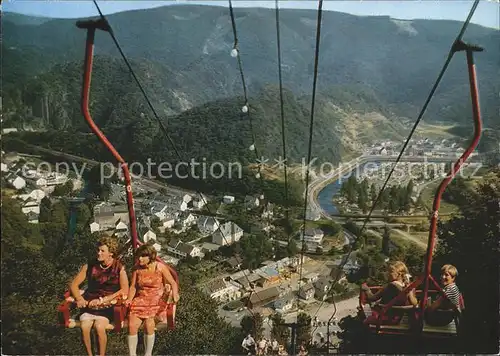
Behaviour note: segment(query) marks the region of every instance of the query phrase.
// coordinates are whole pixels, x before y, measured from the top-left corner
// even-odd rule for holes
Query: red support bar
[[[83,81],[81,104],[81,108],[85,119],[93,132],[106,147],[120,164],[123,172],[126,188],[126,192],[132,242],[134,250],[138,247],[138,238],[136,220],[134,208],[130,173],[127,164],[118,152],[95,123],[92,118],[89,111],[89,101],[93,59],[94,39],[96,29],[103,29],[108,28],[103,25],[102,21],[88,21],[76,23],[78,27],[87,29],[87,33],[85,57]]]
[[[471,46],[459,41],[454,44],[454,51],[458,51],[465,50],[466,52],[471,96],[474,124],[475,127],[473,139],[463,154],[453,165],[451,171],[441,183],[435,195],[433,206],[433,210],[431,218],[425,265],[425,281],[424,294],[421,303],[421,312],[423,315],[429,287],[429,277],[431,273],[432,258],[435,245],[438,216],[438,212],[443,192],[459,170],[463,164],[478,145],[481,136],[482,124],[481,120],[479,99],[475,66],[473,56],[473,51],[482,51],[480,47]]]

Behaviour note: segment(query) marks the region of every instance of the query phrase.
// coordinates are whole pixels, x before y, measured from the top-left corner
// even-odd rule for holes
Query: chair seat
[[[389,330],[410,330],[410,324],[408,315],[405,313],[401,319],[398,323],[381,323],[379,327],[380,329]],[[362,307],[362,311],[366,319],[373,317],[373,310],[369,304],[364,304]],[[376,329],[378,325],[370,323],[369,325],[370,329]],[[402,307],[404,308],[399,308],[399,310],[411,310],[412,308]]]
[[[72,317],[69,321],[68,328],[80,328],[81,326],[81,322],[78,320],[72,319]],[[114,330],[115,326],[114,323],[108,323],[105,328],[107,330]],[[123,326],[122,327],[123,329]]]
[[[431,325],[424,321],[423,332],[435,334],[457,334],[457,329],[455,321],[450,322],[450,323],[444,326],[435,326]]]
[[[69,321],[68,328],[80,328],[81,326],[81,321],[70,318]],[[155,328],[157,330],[166,330],[170,327],[169,326],[167,322],[157,322]],[[105,328],[107,330],[114,330],[116,324],[112,323],[108,323]],[[127,319],[122,322],[122,329],[127,329],[128,327],[128,321]]]

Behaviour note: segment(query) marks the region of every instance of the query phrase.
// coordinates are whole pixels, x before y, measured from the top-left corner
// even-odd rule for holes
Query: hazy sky
[[[473,2],[472,0],[411,0],[399,1],[349,0],[345,1],[335,0],[324,0],[323,10],[330,10],[365,16],[376,15],[388,15],[395,18],[406,19],[446,19],[464,21]],[[92,1],[28,0],[3,0],[3,11],[16,12],[26,14],[60,18],[88,17],[98,15]],[[98,2],[103,12],[107,14],[135,9],[151,8],[168,5],[179,4],[198,4],[224,6],[228,7],[228,1],[199,1],[193,0],[149,1],[145,0],[139,1],[122,0],[118,1],[100,0]],[[500,6],[498,0],[481,0],[481,1],[471,22],[485,26],[499,29],[500,18],[499,20]],[[319,1],[311,0],[294,1],[288,0],[280,0],[280,8],[305,8],[316,9]],[[274,7],[274,1],[253,1],[233,0],[233,7]]]

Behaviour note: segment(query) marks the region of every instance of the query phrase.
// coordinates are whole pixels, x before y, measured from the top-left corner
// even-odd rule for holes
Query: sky
[[[362,16],[375,16],[386,15],[399,19],[442,19],[464,21],[472,5],[473,0],[406,0],[402,1],[348,0],[325,0],[323,4],[323,10],[337,11]],[[70,0],[66,1],[56,0],[3,0],[2,5],[3,11],[20,13],[30,15],[58,18],[69,18],[97,16],[97,11],[91,0],[84,1]],[[118,1],[98,0],[99,5],[105,15],[129,10],[151,8],[168,5],[185,4],[196,4],[220,6],[228,7],[228,1],[208,1],[186,0],[156,1],[143,0],[139,1],[123,0]],[[480,25],[496,29],[500,29],[500,5],[499,0],[481,0],[479,5],[471,22]],[[279,0],[280,8],[296,8],[317,9],[318,1],[312,0],[293,1],[289,0]],[[259,1],[233,0],[233,7],[261,7],[274,8],[275,1]]]

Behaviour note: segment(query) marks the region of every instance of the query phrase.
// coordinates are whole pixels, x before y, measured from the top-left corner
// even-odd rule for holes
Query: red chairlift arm
[[[427,249],[426,253],[425,270],[424,274],[425,278],[424,296],[421,301],[421,312],[423,313],[427,297],[429,286],[429,277],[431,273],[431,267],[434,248],[435,244],[438,216],[438,212],[443,192],[468,158],[478,145],[481,135],[482,126],[477,81],[473,52],[483,51],[483,49],[477,46],[467,44],[462,41],[458,41],[454,43],[452,50],[455,52],[465,51],[467,60],[471,97],[474,125],[474,134],[471,142],[465,151],[452,167],[450,172],[443,180],[438,188],[434,198]]]
[[[92,118],[89,111],[89,105],[90,87],[92,71],[94,43],[95,31],[98,29],[108,32],[112,31],[109,25],[104,19],[95,20],[77,21],[76,26],[87,30],[83,82],[81,104],[82,113],[93,132],[106,147],[120,164],[123,171],[125,181],[127,201],[129,216],[132,241],[134,251],[138,246],[138,239],[135,213],[134,208],[131,181],[130,173],[127,164],[118,152],[95,123]]]

